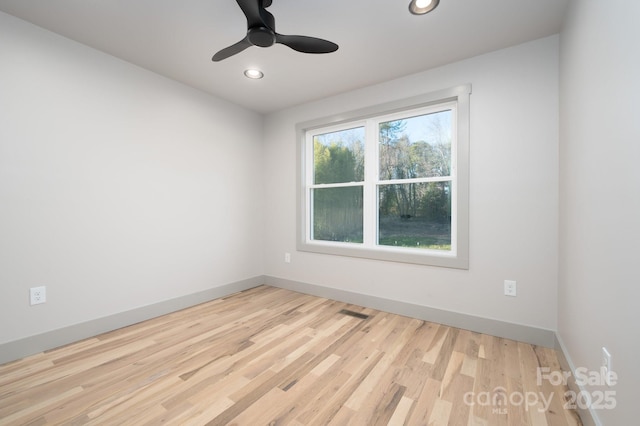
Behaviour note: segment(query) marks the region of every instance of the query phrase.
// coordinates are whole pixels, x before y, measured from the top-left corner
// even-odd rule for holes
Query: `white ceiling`
[[[215,52],[242,39],[246,33],[246,20],[235,0],[0,0],[0,10],[142,67],[262,113],[272,112],[298,104],[399,77],[559,32],[568,0],[441,0],[439,7],[429,15],[415,16],[408,12],[408,0],[274,0],[269,10],[275,16],[277,32],[325,38],[341,46],[336,53],[318,55],[302,54],[281,45],[264,48],[252,47],[233,57],[217,63],[210,61]],[[256,81],[245,78],[242,71],[249,67],[259,67],[265,74],[264,79]]]

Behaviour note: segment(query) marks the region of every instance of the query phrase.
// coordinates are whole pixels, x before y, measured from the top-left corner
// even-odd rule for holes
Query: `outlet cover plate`
[[[507,296],[516,297],[517,295],[517,286],[516,281],[510,280],[505,280],[504,283],[504,294]]]
[[[602,347],[602,366],[604,370],[604,381],[608,386],[612,386],[611,379],[612,366],[611,359],[611,355],[606,347]]]
[[[39,286],[41,287],[36,287],[30,288],[30,304],[33,305],[42,304],[46,302],[46,287],[44,286]]]

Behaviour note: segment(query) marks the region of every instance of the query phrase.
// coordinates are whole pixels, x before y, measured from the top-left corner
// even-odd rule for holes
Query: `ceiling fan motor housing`
[[[269,47],[273,45],[276,41],[276,35],[274,31],[266,27],[261,26],[249,28],[247,36],[249,42],[255,46],[264,47]]]

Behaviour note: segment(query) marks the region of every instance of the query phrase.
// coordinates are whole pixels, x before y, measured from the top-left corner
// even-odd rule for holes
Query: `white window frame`
[[[469,259],[469,119],[471,84],[456,87],[414,97],[298,124],[296,128],[298,154],[297,205],[297,249],[301,251],[326,254],[463,269],[468,269]],[[378,164],[378,137],[368,137],[377,133],[377,124],[404,117],[415,111],[419,114],[453,106],[453,122],[451,178],[452,198],[451,251],[446,251],[377,245],[377,234],[372,232],[377,223],[377,186],[379,182],[378,167],[365,167],[365,179],[362,184],[365,204],[363,214],[364,228],[363,243],[355,243],[311,240],[311,211],[310,188],[354,186],[353,183],[313,185],[313,148],[312,135],[363,126],[367,135],[365,150],[365,165]],[[422,179],[418,181],[439,181],[443,179],[437,177]],[[409,183],[414,180],[403,180],[396,183]]]

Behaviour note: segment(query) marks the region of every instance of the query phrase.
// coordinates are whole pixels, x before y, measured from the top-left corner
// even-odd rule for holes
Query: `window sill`
[[[468,269],[468,256],[466,256],[467,250],[458,250],[458,252],[418,249],[389,247],[371,248],[367,248],[358,243],[345,243],[315,242],[299,242],[297,248],[300,251],[329,255],[344,256],[384,261],[407,263],[458,269]]]

